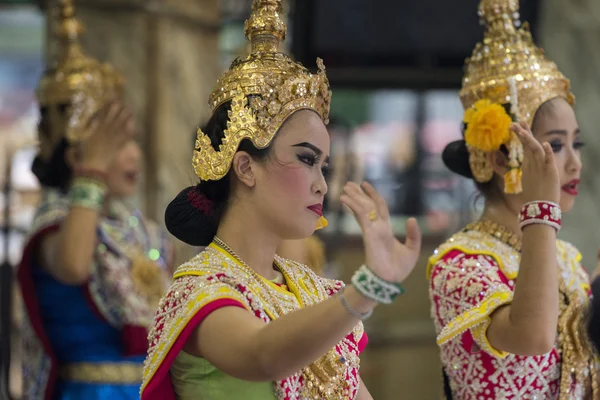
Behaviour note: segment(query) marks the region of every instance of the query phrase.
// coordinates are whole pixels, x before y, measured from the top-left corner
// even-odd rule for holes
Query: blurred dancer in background
[[[58,59],[55,67],[46,71],[39,84],[38,95],[41,111],[39,129],[40,151],[34,162],[33,171],[41,183],[43,193],[24,252],[18,275],[26,310],[23,332],[24,398],[52,400],[97,399],[138,399],[142,375],[142,363],[147,351],[147,331],[159,299],[168,285],[169,250],[165,234],[124,201],[135,194],[140,172],[141,152],[136,142],[136,131],[131,110],[123,104],[123,79],[113,68],[86,56],[77,40],[83,28],[75,18],[71,0],[60,0],[57,33]]]

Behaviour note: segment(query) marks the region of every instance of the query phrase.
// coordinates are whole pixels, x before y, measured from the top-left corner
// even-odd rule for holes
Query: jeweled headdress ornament
[[[89,119],[109,101],[121,97],[123,93],[124,78],[109,64],[104,64],[86,55],[82,50],[79,38],[84,31],[82,24],[75,18],[74,7],[71,0],[58,0],[58,19],[55,32],[57,43],[57,56],[54,65],[46,71],[40,80],[37,92],[37,97],[41,107],[50,107],[65,106],[67,111],[67,124],[65,130],[52,127],[47,138],[40,135],[40,144],[42,156],[49,156],[59,141],[65,137],[72,143],[86,139],[85,126]]]
[[[193,166],[198,177],[204,181],[221,179],[229,172],[234,155],[243,139],[248,139],[259,149],[268,147],[276,133],[287,118],[295,112],[302,109],[309,109],[318,113],[325,123],[328,122],[330,99],[329,85],[322,60],[317,60],[318,72],[313,74],[300,64],[295,62],[287,55],[281,52],[279,48],[286,35],[286,27],[281,18],[283,12],[281,0],[254,0],[251,17],[245,22],[245,35],[251,44],[251,52],[248,56],[236,59],[231,65],[229,70],[220,77],[215,88],[209,97],[209,105],[213,112],[224,103],[231,101],[231,107],[226,132],[219,149],[215,151],[208,136],[199,129],[193,159]]]
[[[483,42],[477,44],[471,57],[466,61],[464,77],[459,95],[465,110],[465,139],[469,153],[470,168],[474,179],[479,182],[487,182],[492,179],[494,171],[488,161],[487,152],[499,150],[503,145],[508,149],[510,170],[505,177],[505,193],[519,193],[521,189],[521,179],[522,147],[518,139],[510,130],[510,125],[513,120],[526,121],[531,124],[537,110],[544,102],[560,96],[573,105],[574,99],[568,79],[559,71],[555,63],[545,58],[543,50],[535,47],[527,22],[520,28],[518,0],[481,0],[479,7],[479,15],[486,25]]]

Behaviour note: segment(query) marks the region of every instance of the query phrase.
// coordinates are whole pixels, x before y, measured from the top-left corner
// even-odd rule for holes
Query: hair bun
[[[473,175],[470,168],[469,155],[465,140],[458,140],[448,144],[443,151],[442,155],[442,159],[447,168],[448,168],[453,172],[470,179],[473,179]]]
[[[178,239],[192,246],[206,246],[211,243],[217,231],[218,225],[218,220],[215,216],[214,204],[199,190],[197,186],[190,186],[179,193],[176,197],[167,207],[165,211],[165,223],[169,232]]]

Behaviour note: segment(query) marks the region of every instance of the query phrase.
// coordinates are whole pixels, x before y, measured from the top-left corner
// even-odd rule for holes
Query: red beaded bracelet
[[[522,229],[526,226],[533,224],[545,224],[553,227],[558,231],[561,229],[561,223],[562,213],[559,205],[553,202],[541,201],[533,201],[523,205],[519,216],[520,228]]]

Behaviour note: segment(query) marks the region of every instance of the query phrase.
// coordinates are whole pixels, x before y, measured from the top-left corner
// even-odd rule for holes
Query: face
[[[131,197],[135,194],[141,170],[141,151],[136,141],[132,139],[123,146],[108,169],[108,174],[107,184],[110,195],[119,198]]]
[[[562,188],[560,202],[561,209],[565,212],[569,211],[574,205],[575,199],[578,193],[578,187],[582,165],[580,155],[580,150],[583,145],[578,125],[573,108],[563,98],[557,98],[541,106],[532,126],[534,137],[541,142],[548,142],[553,148]]]
[[[330,140],[325,126],[318,114],[308,110],[300,110],[292,115],[283,125],[273,141],[270,156],[266,161],[253,167],[256,183],[252,191],[251,199],[253,206],[260,214],[260,219],[270,224],[272,229],[283,239],[298,239],[310,236],[314,232],[317,221],[322,214],[324,197],[327,191],[326,176],[329,162]]]

